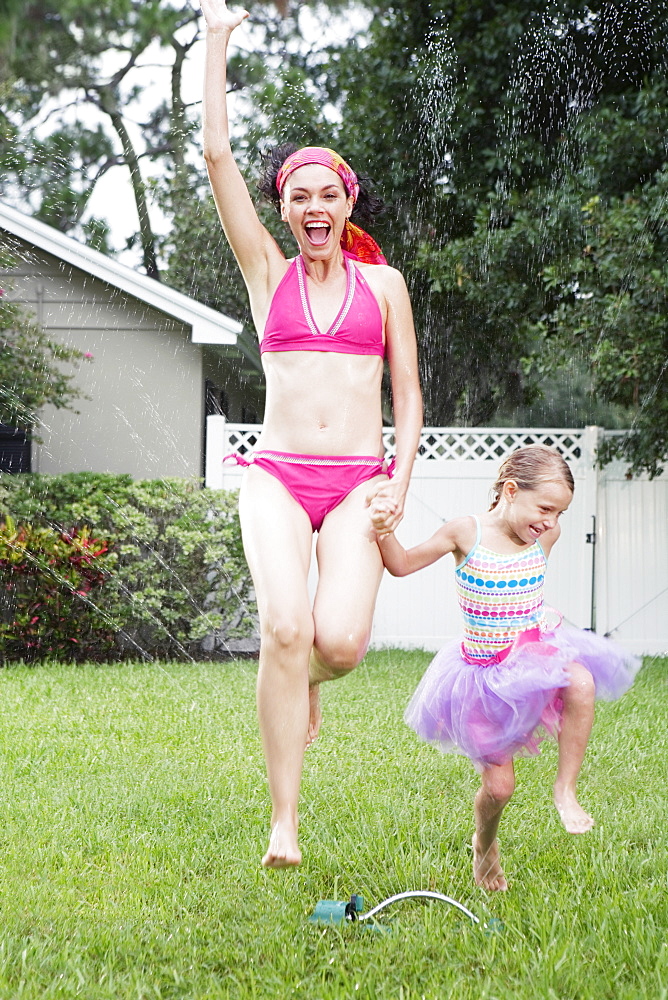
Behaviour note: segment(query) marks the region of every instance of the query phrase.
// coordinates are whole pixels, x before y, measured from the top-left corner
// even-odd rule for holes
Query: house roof
[[[115,287],[165,314],[183,322],[192,328],[192,342],[209,345],[228,345],[239,350],[252,364],[253,368],[260,369],[259,354],[255,340],[243,332],[243,325],[227,316],[81,243],[36,219],[0,202],[0,227],[33,245]]]

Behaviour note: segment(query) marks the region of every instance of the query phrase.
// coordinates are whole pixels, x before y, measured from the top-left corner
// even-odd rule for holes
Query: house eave
[[[242,324],[123,264],[77,241],[40,221],[0,202],[0,227],[46,252],[151,306],[191,327],[193,342],[199,343],[235,345],[243,329]]]

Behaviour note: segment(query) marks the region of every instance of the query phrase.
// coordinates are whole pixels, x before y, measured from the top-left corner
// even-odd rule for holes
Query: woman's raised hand
[[[247,11],[240,7],[228,8],[225,0],[201,0],[201,7],[209,33],[231,33],[243,20],[249,16]]]

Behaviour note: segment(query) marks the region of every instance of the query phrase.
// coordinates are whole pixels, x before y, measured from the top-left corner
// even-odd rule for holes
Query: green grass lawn
[[[598,818],[595,831],[578,838],[563,832],[550,801],[556,748],[518,764],[518,790],[503,819],[500,837],[510,892],[492,896],[473,885],[470,868],[471,803],[478,779],[468,762],[422,746],[402,722],[403,707],[430,658],[427,653],[374,652],[351,677],[323,688],[324,723],[321,737],[306,758],[301,809],[304,863],[299,870],[265,871],[258,865],[267,840],[269,805],[254,709],[255,663],[13,668],[1,671],[0,998],[82,997],[86,1000],[158,1000],[162,998],[326,998],[557,1000],[660,1000],[668,997],[668,660],[647,660],[633,690],[617,704],[600,704],[580,784],[581,802]],[[368,908],[400,890],[429,888],[454,896],[486,922],[495,916],[505,929],[489,934],[447,904],[408,901],[389,908],[378,918],[389,933],[369,931],[364,924],[320,927],[307,922],[318,900],[363,893]]]

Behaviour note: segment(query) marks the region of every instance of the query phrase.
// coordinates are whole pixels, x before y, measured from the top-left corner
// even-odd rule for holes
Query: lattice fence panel
[[[229,452],[236,452],[242,455],[245,455],[253,451],[259,439],[262,428],[262,424],[240,424],[226,423],[227,442],[226,449]]]
[[[582,431],[555,429],[534,429],[526,430],[495,428],[423,428],[418,455],[419,460],[481,461],[500,462],[516,449],[529,444],[538,443],[554,447],[568,461],[577,461],[582,455]],[[263,425],[238,424],[226,423],[227,449],[245,455],[256,447]],[[395,453],[395,436],[393,427],[383,429],[383,442],[386,455],[391,456]]]
[[[548,429],[521,430],[496,428],[478,428],[474,429],[458,428],[423,428],[418,455],[418,460],[485,461],[499,463],[516,449],[534,443],[544,444],[554,448],[568,461],[577,461],[582,455],[582,432],[570,430]],[[386,428],[383,435],[386,454],[394,454],[395,448],[394,429]]]

